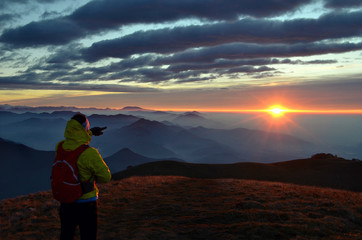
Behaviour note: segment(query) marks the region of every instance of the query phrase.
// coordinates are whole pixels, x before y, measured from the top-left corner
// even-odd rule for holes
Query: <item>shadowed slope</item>
[[[0,151],[1,155],[0,162],[0,182],[1,188],[0,195],[0,199],[18,196],[19,195],[42,190],[48,190],[50,187],[51,166],[55,155],[54,152],[48,151],[38,151],[21,144],[14,143],[0,138]]]
[[[177,176],[181,176],[197,178],[225,178],[248,179],[285,182],[306,185],[328,187],[362,192],[362,162],[358,161],[351,161],[336,157],[326,154],[327,158],[320,158],[316,157],[305,159],[295,160],[270,164],[254,163],[218,164],[195,164],[170,161],[162,161],[143,164],[112,175],[114,179],[120,179],[132,176],[172,175]]]

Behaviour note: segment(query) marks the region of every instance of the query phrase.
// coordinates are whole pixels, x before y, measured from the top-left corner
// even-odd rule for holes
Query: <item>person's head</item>
[[[90,126],[89,122],[87,118],[84,114],[80,113],[78,113],[76,114],[71,118],[79,122],[84,128],[88,133]]]

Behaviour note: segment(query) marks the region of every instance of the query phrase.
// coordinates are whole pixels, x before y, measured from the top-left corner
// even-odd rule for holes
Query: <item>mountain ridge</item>
[[[162,161],[165,159],[159,159],[146,157],[142,155],[136,153],[129,148],[124,148],[112,155],[104,159],[112,174],[113,173],[118,172],[123,170],[127,168],[133,167],[141,164],[151,162]]]
[[[113,179],[117,180],[135,176],[179,176],[195,178],[223,179],[221,178],[246,179],[268,181],[273,181],[303,185],[326,187],[353,191],[362,192],[362,162],[348,160],[324,153],[322,156],[333,156],[326,158],[319,158],[314,156],[310,158],[293,160],[274,163],[254,163],[250,162],[227,164],[205,164],[191,163],[172,161],[161,161],[145,163],[125,170],[112,175]]]

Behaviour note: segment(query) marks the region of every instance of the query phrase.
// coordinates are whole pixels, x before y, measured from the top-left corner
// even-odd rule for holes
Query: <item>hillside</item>
[[[46,190],[50,189],[50,180],[51,168],[54,157],[54,152],[48,151],[38,151],[21,144],[14,143],[0,138],[0,150],[1,154],[0,163],[0,182],[1,188],[0,195],[0,199],[12,197],[39,191],[42,190]]]
[[[225,178],[248,179],[285,182],[306,185],[326,187],[362,192],[362,162],[347,160],[328,154],[317,154],[311,158],[295,160],[268,164],[258,163],[213,164],[196,164],[172,161],[162,161],[147,163],[127,169],[121,172],[113,174],[113,179],[120,179],[132,176],[154,176],[161,175],[165,176],[169,175],[190,177],[195,178]]]
[[[127,168],[127,167],[131,167],[137,165],[149,162],[162,161],[161,159],[149,158],[138,154],[134,152],[128,148],[124,148],[119,151],[111,156],[104,159],[112,174],[123,170]]]
[[[246,239],[250,240],[259,239],[296,239],[300,240],[319,239],[362,239],[362,193],[277,183],[248,180],[222,179],[197,179],[181,177],[132,177],[100,186],[99,215],[99,239],[106,240],[129,239],[196,239],[221,240]],[[58,239],[59,234],[58,203],[52,200],[49,192],[42,192],[36,194],[0,201],[0,238],[9,240],[22,239],[32,240],[39,239]]]

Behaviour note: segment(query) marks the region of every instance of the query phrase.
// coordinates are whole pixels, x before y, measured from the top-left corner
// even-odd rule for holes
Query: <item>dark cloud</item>
[[[36,0],[37,2],[42,3],[52,3],[64,1],[65,0]]]
[[[37,64],[27,70],[28,74],[39,71],[44,73],[36,76],[43,81],[73,82],[106,81],[117,80],[121,82],[140,82],[147,83],[174,82],[178,83],[213,80],[217,76],[238,79],[235,74],[250,75],[256,78],[261,78],[275,75],[276,69],[266,65],[281,64],[319,64],[336,63],[336,60],[313,60],[307,61],[272,58],[263,58],[266,56],[277,55],[274,57],[287,56],[304,55],[308,49],[308,54],[319,54],[323,51],[344,51],[348,49],[361,47],[357,44],[341,44],[337,45],[319,44],[296,44],[292,45],[284,44],[230,44],[196,50],[194,49],[189,50],[169,56],[157,55],[144,55],[137,57],[132,57],[100,67],[91,66],[83,67],[82,63],[74,57],[74,53],[79,49],[80,45],[75,44],[71,45],[47,59],[42,63]],[[164,65],[170,65],[166,69]]]
[[[18,18],[18,16],[19,15],[13,14],[3,13],[5,14],[0,14],[0,35],[6,27],[8,25],[12,23],[14,19]]]
[[[215,79],[217,75],[218,76],[227,76],[233,74],[246,74],[250,75],[262,72],[269,71],[273,71],[276,69],[265,66],[258,67],[250,66],[239,66],[234,67],[230,68],[209,68],[193,70],[188,69],[180,71],[175,71],[170,69],[166,69],[158,67],[147,68],[133,69],[127,69],[121,70],[110,75],[107,80],[119,80],[122,82],[132,81],[133,82],[150,82],[155,83],[172,81],[174,80],[178,82],[178,83],[185,82],[203,81]]]
[[[179,27],[171,29],[164,29],[149,31],[140,31],[123,37],[118,39],[106,40],[95,43],[89,48],[83,50],[84,59],[91,62],[108,57],[124,58],[137,53],[171,53],[181,51],[186,49],[207,46],[214,46],[227,43],[238,42],[263,43],[285,43],[312,42],[321,40],[357,36],[362,33],[362,12],[345,13],[333,13],[322,16],[318,19],[301,19],[286,21],[278,21],[251,19],[245,19],[232,23],[227,22],[197,26]]]
[[[223,45],[211,47],[207,47],[200,49],[190,49],[159,60],[159,63],[168,64],[196,62],[211,63],[217,59],[233,59],[254,58],[277,57],[309,56],[331,53],[338,53],[358,50],[362,50],[362,42],[358,43],[351,43],[348,42],[344,43],[309,43],[287,44],[262,44],[240,43],[225,44]]]
[[[193,62],[177,64],[173,64],[168,67],[168,70],[176,72],[191,70],[206,70],[218,68],[220,69],[225,68],[227,69],[246,65],[263,65],[275,63],[280,62],[279,60],[275,59],[269,59],[265,58],[267,59],[249,59],[233,60],[221,59],[217,59],[213,62],[209,63]]]
[[[362,1],[360,0],[324,0],[325,2],[325,6],[331,8],[348,8],[362,6]]]
[[[16,3],[17,4],[24,4],[28,3],[29,0],[1,0],[0,3],[0,7],[3,8],[7,7],[8,5]]]
[[[81,45],[79,44],[73,43],[75,44],[69,44],[64,47],[60,48],[55,51],[56,53],[50,56],[47,60],[48,63],[68,63],[72,61],[80,59],[80,53]]]
[[[70,18],[84,27],[88,29],[107,28],[112,28],[116,26],[133,23],[158,23],[168,21],[172,21],[180,19],[195,18],[213,20],[235,20],[241,15],[260,17],[275,16],[295,9],[302,5],[309,3],[311,0],[258,0],[250,1],[228,0],[221,1],[217,0],[189,1],[191,0],[166,1],[162,0],[103,0],[99,1],[93,1],[80,8],[73,13]]]
[[[102,0],[100,1],[92,1],[77,10],[65,18],[33,22],[27,25],[13,29],[9,29],[1,36],[0,41],[15,45],[24,46],[31,46],[48,44],[50,45],[65,44],[71,41],[82,37],[91,32],[97,32],[109,29],[116,29],[123,25],[138,23],[160,23],[184,19],[195,18],[213,20],[237,20],[238,16],[245,15],[257,17],[273,16],[293,10],[302,5],[312,0],[287,0],[283,1],[277,0],[260,0],[248,1],[230,0],[224,1],[214,0],[194,1],[184,0],[174,1],[152,0]]]
[[[51,3],[63,1],[64,0],[1,0],[0,3],[0,8],[3,9],[4,9],[10,6],[10,5],[19,4],[28,4],[30,2],[37,2],[42,4],[45,3]]]
[[[0,77],[0,89],[40,89],[63,90],[79,90],[90,91],[113,92],[155,92],[160,91],[154,88],[146,87],[135,87],[117,84],[87,84],[67,82],[61,82],[55,83],[47,81],[42,81],[42,74],[28,73],[22,75],[10,77]]]
[[[316,60],[306,61],[285,59],[269,58],[225,59],[227,58],[213,57],[209,56],[205,62],[195,56],[194,59],[188,58],[186,53],[192,51],[176,54],[171,57],[159,55],[145,55],[138,57],[132,57],[100,67],[88,67],[80,68],[75,66],[83,64],[70,61],[71,57],[66,57],[67,54],[71,54],[73,48],[68,48],[69,52],[67,51],[60,56],[53,56],[45,63],[28,70],[31,72],[35,70],[48,71],[54,71],[59,72],[48,77],[51,79],[55,78],[61,81],[68,81],[77,82],[93,80],[101,80],[103,81],[116,80],[123,82],[151,82],[155,83],[171,81],[175,80],[177,82],[203,81],[215,78],[209,74],[215,74],[219,76],[227,76],[235,73],[253,75],[258,75],[259,78],[273,75],[260,72],[272,72],[277,70],[266,65],[279,64],[325,64],[336,63],[336,60]],[[265,47],[259,51],[255,50],[257,52],[265,52]],[[274,49],[275,45],[271,45],[267,48]],[[203,74],[210,75],[207,77],[202,77]],[[170,65],[166,68],[162,65]],[[187,56],[177,56],[185,54]],[[208,51],[205,47],[203,50]],[[75,50],[78,47],[74,46]]]
[[[3,24],[1,23],[5,22],[12,20],[14,17],[14,15],[13,14],[0,14],[0,23]]]
[[[223,58],[224,59],[258,58],[263,57],[283,57],[304,56],[308,56],[331,53],[338,53],[358,50],[362,49],[362,43],[347,43],[335,44],[318,43],[294,44],[289,45],[283,44],[264,44],[266,45],[254,44],[238,43],[228,44],[196,50],[188,50],[184,52],[175,54],[174,55],[163,60],[165,63],[204,62],[211,62],[217,59]]]
[[[40,22],[33,22],[21,27],[14,29],[5,30],[0,39],[1,42],[7,43],[17,47],[31,46],[52,45],[58,45],[63,44],[70,41],[75,37],[79,37],[83,36],[84,32],[83,30],[73,23],[65,19],[56,19],[54,20],[47,20]]]
[[[240,59],[236,60],[218,59],[211,63],[190,62],[188,63],[176,64],[170,65],[167,69],[171,71],[177,72],[191,70],[206,70],[218,68],[218,69],[227,68],[225,69],[248,65],[256,66],[260,65],[283,64],[328,64],[337,63],[337,60],[319,60],[305,61],[299,60],[281,59],[283,60],[272,58],[274,59],[266,58],[261,58],[257,59]]]
[[[313,60],[311,61],[301,62],[301,64],[330,64],[337,63],[337,61],[335,60]]]
[[[242,66],[240,67],[232,68],[228,70],[227,69],[227,73],[256,73],[268,71],[272,71],[276,69],[265,66],[258,67],[246,66]]]
[[[56,11],[45,11],[41,16],[42,19],[49,19],[56,18],[61,16],[61,13]]]
[[[178,83],[184,83],[197,82],[201,82],[213,80],[217,77],[212,76],[210,77],[196,77],[182,78],[176,81]]]

